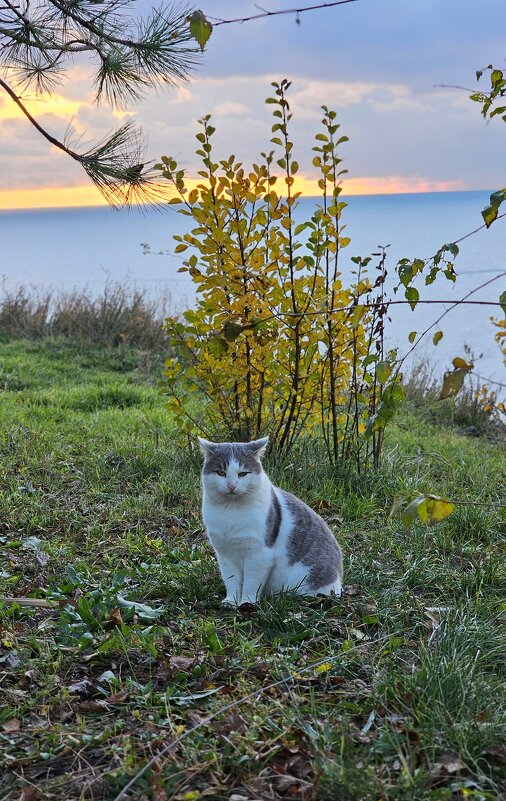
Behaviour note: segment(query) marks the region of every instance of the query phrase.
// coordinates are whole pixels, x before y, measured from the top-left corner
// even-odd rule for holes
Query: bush
[[[164,157],[158,167],[178,192],[172,202],[182,204],[181,213],[191,218],[195,226],[189,233],[177,237],[176,253],[191,252],[180,271],[188,271],[196,287],[196,307],[184,313],[183,318],[169,317],[165,325],[171,348],[166,365],[165,383],[169,407],[177,417],[180,432],[202,432],[208,437],[247,440],[269,431],[278,451],[286,454],[303,435],[322,438],[332,461],[355,459],[359,468],[371,459],[378,464],[383,430],[404,392],[397,379],[392,377],[392,361],[383,353],[384,281],[384,256],[380,260],[378,276],[373,285],[367,274],[369,259],[352,258],[356,268],[354,282],[346,287],[339,266],[339,254],[351,241],[343,235],[341,217],[346,204],[340,200],[341,159],[337,149],[348,137],[339,136],[335,112],[323,106],[322,132],[316,134],[313,163],[319,170],[322,199],[309,220],[299,223],[294,219],[299,194],[292,189],[298,168],[289,134],[290,111],[286,96],[289,82],[274,85],[276,95],[266,100],[274,107],[273,143],[282,153],[276,160],[274,151],[262,155],[249,171],[233,156],[215,163],[211,141],[215,130],[208,116],[200,120],[197,155],[202,159],[202,184],[188,192],[184,172],[172,157]],[[279,180],[271,173],[275,164],[283,171],[283,194],[275,190]]]

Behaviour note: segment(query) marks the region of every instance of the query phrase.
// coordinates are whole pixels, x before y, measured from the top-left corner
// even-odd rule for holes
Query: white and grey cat
[[[226,596],[223,602],[236,606],[246,603],[254,603],[261,597],[291,588],[301,595],[332,594],[340,595],[342,588],[342,555],[341,550],[329,528],[316,512],[295,496],[273,485],[262,466],[261,457],[268,443],[268,437],[248,443],[215,443],[199,438],[199,443],[204,459],[202,474],[203,497],[202,512],[208,536],[215,551],[226,589]]]

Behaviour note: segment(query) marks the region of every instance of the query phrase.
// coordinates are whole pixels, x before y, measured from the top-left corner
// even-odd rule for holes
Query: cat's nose
[[[232,493],[237,488],[238,482],[233,481],[229,481],[228,483],[227,481],[227,487]]]

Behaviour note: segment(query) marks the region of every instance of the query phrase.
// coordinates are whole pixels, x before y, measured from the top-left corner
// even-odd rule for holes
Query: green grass
[[[336,529],[346,558],[345,594],[341,600],[305,599],[286,594],[239,611],[221,608],[222,584],[200,520],[199,458],[176,444],[173,426],[157,388],[159,364],[134,348],[80,348],[58,340],[0,344],[0,596],[45,599],[56,606],[29,608],[7,601],[0,608],[0,800],[49,798],[64,801],[89,798],[112,801],[128,780],[167,743],[197,727],[137,782],[129,799],[271,799],[295,798],[307,801],[490,801],[504,797],[506,720],[504,701],[505,512],[493,504],[505,503],[506,456],[503,442],[466,437],[447,421],[408,405],[388,434],[382,470],[360,476],[329,466],[311,449],[268,467],[271,478],[317,507]],[[406,529],[388,513],[396,496],[431,491],[465,502],[444,524]],[[206,723],[206,718],[235,701],[237,705]],[[263,689],[288,676],[292,680]]]

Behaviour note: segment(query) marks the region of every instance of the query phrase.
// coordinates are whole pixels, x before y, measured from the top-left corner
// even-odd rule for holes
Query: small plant
[[[128,586],[130,575],[128,569],[121,569],[101,581],[78,572],[69,564],[66,571],[66,579],[49,594],[51,598],[67,602],[62,608],[60,616],[60,635],[62,640],[84,648],[91,646],[98,637],[103,640],[108,629],[118,627],[124,633],[128,633],[127,625],[136,619],[146,624],[151,624],[158,620],[163,610],[125,598],[125,594],[131,594],[131,590]],[[69,598],[69,592],[73,597]]]

